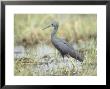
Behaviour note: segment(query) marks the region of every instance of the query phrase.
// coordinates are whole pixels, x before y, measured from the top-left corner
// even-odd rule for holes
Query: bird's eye
[[[54,25],[52,24],[51,24],[52,26]]]

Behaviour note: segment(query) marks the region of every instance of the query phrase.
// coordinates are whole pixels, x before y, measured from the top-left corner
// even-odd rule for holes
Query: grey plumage
[[[58,50],[61,54],[64,59],[65,54],[66,56],[69,55],[77,60],[81,61],[82,63],[83,59],[79,53],[75,51],[73,47],[67,42],[64,40],[57,37],[56,35],[58,28],[59,25],[58,24],[56,21],[53,21],[50,25],[43,29],[49,28],[47,27],[52,27],[51,39],[52,43],[55,47],[55,48],[59,49]]]

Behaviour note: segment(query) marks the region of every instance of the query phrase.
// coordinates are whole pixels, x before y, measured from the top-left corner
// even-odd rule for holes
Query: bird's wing
[[[71,45],[67,42],[65,40],[61,39],[61,43],[62,42],[66,45],[73,50],[75,49],[71,46],[73,45]]]
[[[56,43],[55,41],[54,43],[55,47],[59,50],[63,52],[74,51],[74,48],[68,43],[64,40],[60,39],[57,39]]]

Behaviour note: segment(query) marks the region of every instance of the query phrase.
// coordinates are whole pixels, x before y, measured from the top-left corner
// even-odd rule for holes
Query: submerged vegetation
[[[14,63],[14,72],[15,76],[96,76],[97,74],[97,52],[96,48],[97,42],[97,23],[97,16],[94,14],[47,14],[15,14],[14,19],[14,41],[15,49],[17,48],[18,51],[21,51],[19,52],[15,52]],[[57,35],[62,38],[69,42],[74,48],[84,56],[84,60],[82,64],[78,61],[74,60],[74,58],[69,57],[66,57],[63,59],[60,54],[54,47],[51,42],[50,37],[51,30],[50,29],[44,30],[46,31],[40,30],[49,24],[52,19],[54,19],[58,21],[59,23],[59,30]]]

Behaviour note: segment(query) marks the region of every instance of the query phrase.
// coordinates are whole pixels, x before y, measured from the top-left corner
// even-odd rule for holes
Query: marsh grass
[[[15,14],[14,19],[14,43],[15,49],[21,47],[22,49],[20,53],[19,54],[13,53],[15,54],[14,61],[14,75],[17,76],[96,76],[97,74],[97,46],[97,29],[96,31],[97,25],[97,16],[94,14],[69,14],[71,15],[64,14],[60,15],[62,14]],[[66,57],[63,59],[60,54],[53,46],[51,42],[50,35],[51,31],[50,29],[44,30],[46,31],[41,30],[41,29],[49,24],[51,24],[50,23],[53,18],[59,22],[59,29],[57,35],[57,36],[61,37],[71,44],[79,53],[81,53],[84,58],[84,61],[81,63],[73,58],[69,57],[69,58]]]
[[[69,57],[70,58],[65,57],[63,60],[61,56],[58,52],[57,53],[55,48],[49,48],[48,46],[44,45],[38,45],[38,47],[34,47],[33,49],[31,49],[29,47],[29,50],[27,49],[25,49],[29,51],[31,52],[28,55],[27,52],[25,54],[24,58],[18,59],[15,58],[15,62],[14,66],[15,65],[14,69],[15,71],[15,75],[20,76],[96,76],[97,74],[97,65],[96,54],[97,56],[96,47],[96,41],[92,39],[88,42],[82,43],[82,45],[81,46],[79,42],[79,47],[81,48],[82,52],[84,55],[84,59],[83,63],[81,63],[77,61],[73,58]],[[47,50],[51,50],[52,51],[47,51]],[[35,53],[37,54],[32,54]]]

